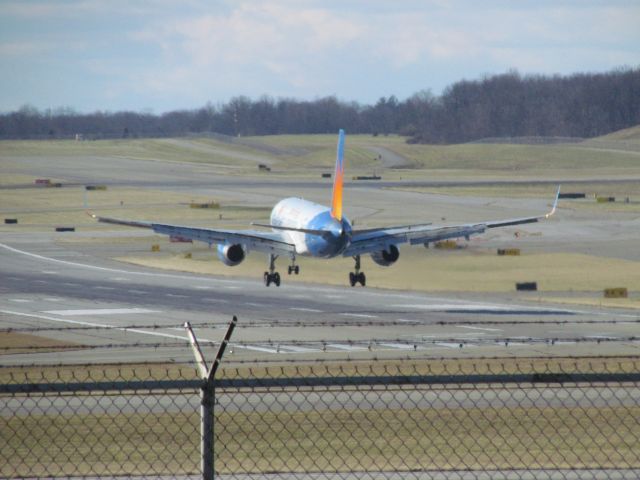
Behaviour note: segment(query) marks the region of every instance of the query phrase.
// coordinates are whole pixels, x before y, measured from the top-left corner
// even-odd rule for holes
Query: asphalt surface
[[[639,310],[565,306],[540,303],[527,294],[432,294],[351,287],[342,287],[288,282],[285,274],[281,288],[265,288],[260,278],[253,279],[173,273],[116,262],[110,258],[124,255],[134,246],[116,241],[123,231],[103,226],[90,234],[114,239],[114,245],[61,242],[48,224],[22,229],[22,225],[0,227],[0,327],[67,343],[70,348],[51,351],[11,351],[11,345],[0,351],[0,365],[36,362],[94,362],[193,359],[182,325],[188,320],[207,349],[213,352],[233,314],[240,318],[227,358],[268,360],[393,357],[538,356],[637,354],[640,343],[631,339],[640,335]],[[249,207],[273,205],[284,196],[302,195],[309,200],[326,203],[330,196],[331,182],[272,175],[239,176],[228,166],[145,160],[124,157],[42,156],[4,157],[3,173],[52,178],[66,185],[100,184],[137,187],[190,195],[203,195]],[[411,180],[409,170],[403,182],[352,182],[345,187],[345,211],[357,226],[377,226],[431,221],[437,224],[520,217],[548,212],[555,179],[463,179],[459,181]],[[637,242],[640,221],[635,213],[600,214],[562,206],[552,221],[535,224],[535,235],[518,239],[519,246],[533,252],[575,252],[593,255],[606,251],[607,256],[639,261]],[[432,194],[395,190],[387,187],[515,185],[520,184],[550,184],[549,198],[532,199],[494,198]],[[491,232],[491,243],[499,246],[512,241],[513,232]],[[161,207],[153,220],[162,220]],[[0,209],[5,215],[19,212]],[[51,205],[41,205],[43,214]],[[635,181],[629,178],[610,181]]]
[[[0,359],[1,364],[20,364],[26,362],[72,362],[89,363],[113,360],[115,355],[120,361],[173,360],[187,361],[193,359],[182,326],[187,320],[195,327],[197,336],[213,352],[233,315],[239,317],[239,327],[234,334],[230,350],[234,359],[351,358],[425,356],[537,356],[587,354],[597,345],[600,352],[637,353],[640,342],[630,339],[638,333],[638,311],[631,310],[543,305],[515,295],[441,295],[307,284],[284,284],[279,288],[265,288],[260,279],[224,278],[182,273],[167,273],[84,254],[49,240],[46,235],[34,234],[28,244],[0,242],[0,327],[93,348],[12,354],[10,347]]]
[[[527,294],[436,294],[288,283],[285,275],[282,287],[266,289],[260,280],[167,272],[120,263],[110,259],[121,253],[123,246],[86,247],[57,241],[48,224],[41,229],[0,228],[0,329],[62,342],[64,349],[12,349],[11,345],[0,348],[0,366],[38,364],[167,361],[191,361],[193,356],[182,324],[189,320],[210,359],[234,314],[240,319],[224,361],[247,360],[289,361],[424,357],[540,357],[578,355],[638,355],[639,310],[549,305],[540,303]],[[223,174],[226,167],[159,162],[127,158],[19,157],[0,173],[52,177],[72,187],[90,183],[147,188],[242,202],[248,205],[272,205],[283,196],[303,194],[311,200],[327,203],[331,182],[268,176],[245,178]],[[508,218],[541,213],[547,210],[556,179],[515,180],[356,182],[346,185],[345,202],[350,218],[385,224],[441,220],[449,222]],[[610,215],[564,209],[562,229],[550,222],[535,227],[544,238],[522,239],[522,244],[535,251],[568,251],[639,260],[637,214]],[[476,471],[373,472],[345,474],[238,475],[221,477],[240,479],[301,478],[534,479],[634,479],[640,476],[638,469],[546,470]],[[590,406],[601,399],[609,405],[638,405],[640,389],[593,385],[574,389],[543,387],[482,391],[484,404],[502,406]],[[390,190],[401,187],[495,186],[548,183],[551,196],[540,200],[457,197]],[[471,391],[446,390],[395,395],[408,405],[443,408],[477,406]],[[30,397],[4,403],[3,415],[38,412],[42,401],[52,413],[71,413],[75,398]],[[139,395],[126,408],[173,409],[197,409],[197,394],[174,397]],[[254,392],[220,396],[224,408],[252,411],[260,407],[260,396]],[[81,399],[100,411],[121,411],[122,403],[118,396]],[[292,409],[309,408],[305,398],[281,391],[272,401]],[[378,392],[364,393],[360,405],[383,408],[388,398]],[[346,407],[332,392],[317,400],[330,408]],[[94,234],[117,238],[118,232],[100,231]],[[578,187],[583,181],[562,181]],[[639,179],[610,179],[627,182]],[[26,184],[7,188],[28,188]]]

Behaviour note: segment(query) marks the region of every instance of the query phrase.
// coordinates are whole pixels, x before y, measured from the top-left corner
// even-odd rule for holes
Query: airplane
[[[99,222],[152,229],[156,233],[184,240],[194,240],[217,246],[217,256],[227,266],[238,266],[250,251],[266,252],[269,257],[269,268],[264,273],[264,283],[268,288],[272,283],[279,287],[281,283],[280,273],[276,271],[275,260],[281,256],[289,256],[291,263],[288,268],[288,274],[299,274],[301,268],[295,263],[298,256],[318,257],[327,259],[339,256],[352,257],[355,262],[354,271],[349,273],[350,286],[366,286],[366,277],[361,268],[361,255],[369,254],[376,264],[387,267],[395,263],[399,258],[398,245],[406,243],[413,245],[421,244],[427,247],[430,243],[453,238],[469,238],[473,235],[482,234],[488,229],[532,223],[551,217],[556,211],[560,190],[559,185],[551,210],[545,215],[504,220],[490,221],[448,226],[433,226],[429,223],[376,228],[358,229],[343,215],[343,196],[345,132],[341,129],[338,136],[337,150],[331,206],[326,206],[295,197],[286,198],[278,202],[272,210],[269,224],[251,223],[254,226],[271,230],[233,230],[200,228],[149,222],[124,220],[98,216],[91,212],[86,212]]]

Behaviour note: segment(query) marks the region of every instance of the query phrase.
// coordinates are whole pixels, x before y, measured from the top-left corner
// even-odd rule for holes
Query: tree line
[[[79,113],[69,108],[42,111],[26,105],[17,111],[0,114],[0,139],[52,138],[72,138],[78,135],[88,139],[111,138],[168,137],[207,133],[216,133],[235,136],[290,134],[333,133],[342,127],[350,133],[397,134],[407,136],[409,142],[445,144],[467,142],[492,137],[593,137],[640,124],[640,68],[621,68],[603,73],[579,73],[567,76],[521,75],[515,71],[474,80],[463,80],[450,85],[438,96],[423,90],[402,101],[393,96],[380,98],[373,106],[343,101],[331,96],[309,101],[265,96],[256,99],[240,96],[218,105],[209,104],[195,110],[178,110],[160,114],[137,112],[107,112]]]

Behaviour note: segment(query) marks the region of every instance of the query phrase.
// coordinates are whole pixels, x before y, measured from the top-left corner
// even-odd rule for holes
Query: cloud
[[[640,62],[638,19],[640,15],[640,4],[619,0],[595,0],[565,1],[537,0],[476,2],[469,0],[406,0],[398,3],[381,0],[219,0],[148,0],[141,2],[88,0],[0,1],[0,67],[11,74],[4,79],[4,99],[19,98],[25,103],[49,90],[34,91],[18,78],[46,79],[52,91],[70,85],[103,108],[118,101],[133,108],[140,104],[157,108],[193,106],[242,94],[254,97],[265,95],[310,98],[334,94],[348,100],[370,101],[392,93],[401,97],[428,88],[437,91],[461,78],[475,78],[486,73],[498,73],[514,68],[526,73],[568,73],[584,70],[604,70],[623,64],[638,66]],[[67,101],[54,97],[50,103],[75,101],[80,95]]]
[[[132,34],[133,39],[155,45],[161,50],[164,65],[171,65],[172,70],[190,70],[192,82],[200,83],[203,77],[211,79],[213,84],[232,81],[240,85],[257,84],[266,80],[265,75],[298,89],[315,84],[322,66],[332,55],[340,56],[341,52],[365,33],[366,29],[356,21],[342,17],[331,11],[317,7],[289,8],[281,2],[239,3],[228,12],[204,15],[151,26]],[[169,90],[174,86],[183,86],[189,73],[183,71],[181,75],[169,74],[161,82],[155,82],[155,88]]]
[[[28,41],[21,42],[12,42],[0,43],[0,57],[14,56],[21,57],[30,55],[46,53],[54,48],[52,45],[46,42]]]

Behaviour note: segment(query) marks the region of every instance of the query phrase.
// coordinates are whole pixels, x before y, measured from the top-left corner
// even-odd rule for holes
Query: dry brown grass
[[[640,436],[639,407],[589,408],[427,408],[327,409],[319,405],[313,412],[260,412],[217,413],[215,421],[216,471],[220,473],[395,471],[423,470],[601,468],[638,468],[640,464],[636,442]],[[157,414],[35,415],[8,417],[0,434],[0,456],[8,461],[0,466],[0,474],[8,476],[91,475],[196,473],[199,461],[198,430],[199,418],[195,412]]]
[[[32,352],[35,348],[39,352],[55,351],[60,348],[83,348],[83,346],[72,342],[60,341],[35,335],[13,332],[2,332],[0,335],[0,355],[25,353]]]
[[[396,264],[387,268],[378,266],[363,257],[363,269],[367,274],[367,285],[372,287],[424,291],[489,292],[514,292],[516,282],[537,281],[540,291],[600,291],[613,285],[625,286],[631,291],[640,291],[640,262],[569,253],[531,254],[525,253],[517,257],[498,257],[494,251],[471,249],[447,252],[430,251],[417,247],[401,249],[401,257]],[[214,275],[241,276],[261,278],[267,262],[261,255],[253,254],[237,267],[228,267],[217,261],[213,251],[194,249],[192,259],[186,259],[181,255],[165,256],[124,257],[118,260],[155,268],[185,271]],[[300,258],[301,274],[297,276],[284,276],[283,282],[308,282],[347,285],[347,272],[353,269],[352,259],[339,258],[328,261]],[[286,259],[279,264],[286,264]]]

